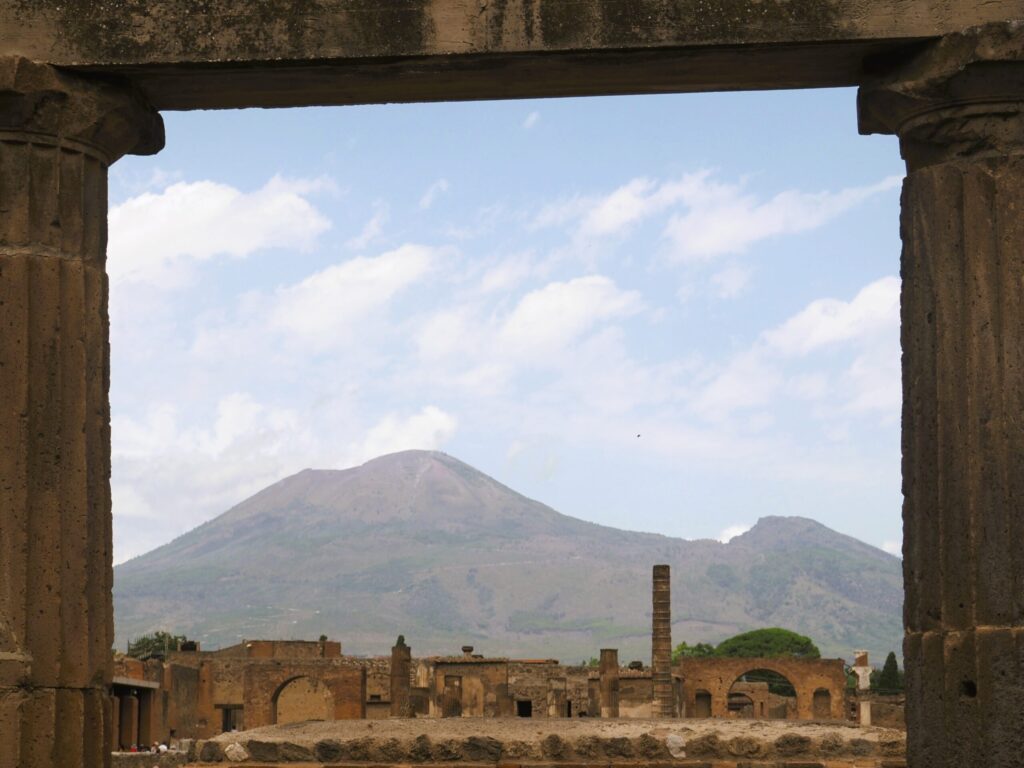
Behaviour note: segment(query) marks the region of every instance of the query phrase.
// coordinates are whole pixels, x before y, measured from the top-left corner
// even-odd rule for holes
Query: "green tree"
[[[167,652],[180,650],[181,644],[187,641],[186,635],[175,635],[161,630],[153,633],[141,636],[133,641],[129,641],[127,655],[136,658],[143,659],[153,656],[160,656]]]
[[[685,657],[710,657],[715,655],[715,647],[711,644],[699,642],[691,646],[685,641],[675,647],[672,652],[672,661],[674,663]]]
[[[725,640],[716,647],[714,655],[728,657],[773,658],[789,656],[807,659],[820,659],[820,651],[810,638],[782,628],[767,628],[747,632]]]
[[[903,674],[899,669],[895,653],[891,651],[887,657],[883,667],[881,671],[872,672],[871,679],[871,689],[882,692],[895,692],[902,691],[904,686]]]

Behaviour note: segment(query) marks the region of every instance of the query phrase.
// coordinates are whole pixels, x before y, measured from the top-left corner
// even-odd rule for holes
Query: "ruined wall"
[[[823,718],[818,714],[817,719],[844,719],[846,680],[845,666],[842,660],[809,660],[790,658],[767,659],[723,658],[684,658],[676,665],[676,674],[683,679],[682,692],[686,714],[700,712],[697,703],[698,693],[710,694],[710,716],[723,718],[728,716],[728,693],[734,682],[745,673],[761,669],[769,670],[785,676],[796,689],[796,717],[805,720],[816,719],[814,693],[820,689],[829,693],[829,717]]]
[[[510,713],[509,681],[509,667],[507,659],[489,659],[465,657],[443,657],[420,660],[417,666],[417,683],[425,682],[431,696],[430,715],[438,717],[497,717]]]
[[[625,668],[619,671],[619,717],[637,719],[653,717],[653,702],[654,690],[651,669],[637,670]]]
[[[312,720],[326,720],[333,718],[334,700],[330,690],[323,682],[306,677],[299,677],[286,684],[277,697],[275,723],[282,724]]]
[[[333,705],[333,719],[360,719],[366,716],[366,670],[348,668],[333,660],[284,661],[272,660],[250,660],[243,673],[243,699],[245,727],[249,729],[274,724],[277,716],[278,697],[287,685],[298,678],[305,678],[325,686],[329,690]]]

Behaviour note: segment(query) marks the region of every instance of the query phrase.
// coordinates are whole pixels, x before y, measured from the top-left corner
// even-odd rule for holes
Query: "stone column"
[[[410,701],[411,685],[410,681],[411,665],[411,649],[405,642],[404,635],[399,635],[396,644],[392,649],[390,668],[390,713],[392,717],[398,717],[407,718],[412,716]]]
[[[903,492],[908,761],[910,768],[1008,768],[1019,765],[1024,748],[1024,479],[1024,26],[1008,24],[975,29],[938,41],[889,77],[862,89],[859,100],[862,133],[897,133],[908,170],[902,201]]]
[[[652,717],[657,718],[673,718],[675,713],[671,665],[672,644],[671,629],[670,565],[654,565],[653,570],[652,607],[652,678],[653,696]]]
[[[130,88],[81,78],[15,57],[0,58],[0,767],[108,766],[111,716],[108,691],[112,643],[110,463],[107,280],[105,275],[107,166],[126,152],[154,152],[163,145],[162,121]]]
[[[617,649],[601,649],[599,661],[600,717],[605,718],[619,718],[619,666]]]

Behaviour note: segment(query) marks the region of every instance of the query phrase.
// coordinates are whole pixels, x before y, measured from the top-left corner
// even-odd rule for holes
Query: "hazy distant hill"
[[[341,640],[348,653],[384,653],[402,632],[417,653],[455,651],[466,642],[489,654],[556,657],[572,662],[595,655],[599,647],[619,647],[623,660],[650,657],[650,566],[662,562],[672,564],[673,641],[719,640],[738,631],[768,625],[785,626],[813,637],[827,656],[849,656],[854,648],[870,649],[879,661],[887,651],[900,649],[902,581],[899,559],[805,518],[768,517],[728,544],[622,531],[570,518],[517,493],[458,460],[441,453],[412,451],[385,456],[345,471],[306,471],[282,480],[171,543],[115,568],[114,594],[118,642],[158,627],[186,633],[212,647],[246,638],[314,638],[324,633]]]

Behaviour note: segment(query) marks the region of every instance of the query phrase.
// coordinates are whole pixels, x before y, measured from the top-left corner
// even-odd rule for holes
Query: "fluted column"
[[[111,712],[108,690],[112,641],[109,386],[106,249],[107,166],[126,152],[149,153],[163,146],[161,119],[127,88],[84,80],[20,58],[0,58],[0,768],[96,767],[109,764]]]
[[[674,718],[674,695],[671,666],[672,641],[671,633],[670,565],[654,565],[653,569],[652,582],[652,678],[653,700],[652,715],[656,718]]]
[[[897,133],[908,169],[902,200],[903,493],[908,752],[910,768],[1007,768],[1020,765],[1024,748],[1024,321],[1024,29],[1016,23],[975,29],[941,40],[884,81],[861,90],[860,105],[861,132]]]

